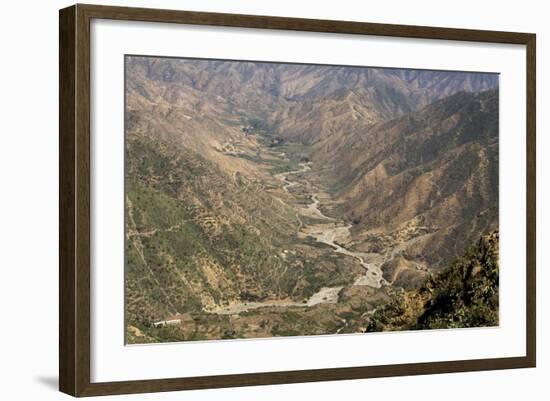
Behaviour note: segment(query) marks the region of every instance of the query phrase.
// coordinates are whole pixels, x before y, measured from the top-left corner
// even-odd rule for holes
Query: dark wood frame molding
[[[60,139],[59,192],[59,254],[60,258],[59,317],[59,391],[75,396],[86,396],[258,385],[352,379],[534,367],[536,363],[536,268],[535,264],[536,168],[535,161],[536,127],[536,34],[397,25],[245,15],[86,5],[79,4],[60,10],[59,18],[60,98],[59,109]],[[303,31],[483,42],[518,44],[526,46],[527,86],[527,230],[526,243],[527,249],[526,356],[519,357],[324,369],[149,380],[91,383],[90,378],[90,104],[90,22],[92,18],[122,20]]]

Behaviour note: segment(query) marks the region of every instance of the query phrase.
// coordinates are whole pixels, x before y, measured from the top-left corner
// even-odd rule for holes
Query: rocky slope
[[[448,262],[482,234],[498,225],[498,91],[490,91],[477,94],[459,93],[434,103],[419,111],[375,126],[364,135],[350,140],[348,157],[334,162],[337,179],[343,183],[338,192],[345,211],[357,223],[354,228],[359,249],[367,250],[381,246],[386,242],[409,241],[402,248],[402,256],[425,261],[432,266],[440,266]],[[368,244],[368,238],[374,236],[378,239]]]

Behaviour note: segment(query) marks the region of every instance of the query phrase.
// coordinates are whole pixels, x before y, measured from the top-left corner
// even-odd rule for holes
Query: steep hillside
[[[382,307],[378,308],[370,319],[368,326],[368,331],[382,331],[431,329],[499,326],[499,253],[498,230],[481,237],[477,245],[471,246],[462,257],[458,258],[438,274],[433,276],[419,289],[406,292],[396,297],[393,301]]]
[[[350,150],[333,163],[334,179],[341,183],[338,196],[349,219],[357,222],[354,228],[359,249],[383,246],[384,241],[411,241],[401,248],[405,257],[425,260],[432,266],[446,264],[469,243],[498,224],[498,91],[491,91],[478,94],[460,93],[436,102],[418,112],[376,126],[363,135],[354,137],[348,145]],[[367,239],[376,235],[377,240],[369,245]]]

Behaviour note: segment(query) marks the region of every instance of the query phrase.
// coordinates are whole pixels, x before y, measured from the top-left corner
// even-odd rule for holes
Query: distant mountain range
[[[258,112],[274,111],[268,107],[275,102],[308,102],[324,100],[328,97],[337,99],[351,92],[363,96],[363,103],[372,103],[377,113],[383,114],[385,118],[393,118],[399,114],[416,110],[436,100],[461,91],[480,92],[498,87],[498,75],[494,74],[356,67],[221,61],[160,58],[132,57],[127,60],[128,71],[132,74],[137,73],[147,80],[156,82],[160,85],[168,83],[175,90],[184,87],[205,94],[220,96],[228,103]],[[260,103],[253,103],[257,99],[261,99]]]

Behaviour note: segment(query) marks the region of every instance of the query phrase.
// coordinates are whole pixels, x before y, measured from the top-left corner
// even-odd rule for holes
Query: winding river
[[[381,266],[384,260],[383,255],[357,252],[352,251],[337,243],[338,240],[341,244],[351,237],[350,231],[351,225],[325,215],[320,209],[319,193],[312,192],[309,196],[311,203],[299,210],[300,215],[311,217],[320,220],[319,224],[302,225],[298,234],[303,237],[310,237],[323,244],[330,246],[334,252],[354,258],[363,268],[366,272],[356,278],[353,284],[355,286],[367,286],[378,288],[387,283],[382,274]],[[309,307],[324,303],[337,303],[342,286],[324,287],[314,294],[305,302],[296,302],[289,299],[273,300],[258,302],[238,302],[207,310],[207,312],[223,315],[232,315],[254,309],[266,307]],[[291,187],[302,186],[307,189],[312,187],[298,180],[291,179],[291,177],[311,170],[311,163],[299,163],[299,169],[273,175],[283,183],[282,189],[289,194]]]
[[[317,192],[310,195],[311,203],[301,210],[301,214],[330,222],[330,224],[317,224],[302,227],[302,233],[314,238],[317,242],[328,245],[333,248],[334,252],[349,256],[356,259],[365,270],[365,274],[357,278],[353,285],[365,285],[376,288],[379,288],[386,283],[381,270],[382,259],[381,255],[355,252],[348,249],[335,242],[339,240],[342,242],[351,236],[350,230],[352,226],[342,221],[338,221],[326,215],[319,209],[320,203]],[[288,193],[288,188],[299,185],[299,181],[293,181],[288,177],[311,170],[310,163],[300,163],[300,169],[276,175],[275,177],[283,181],[284,185],[283,187]]]

